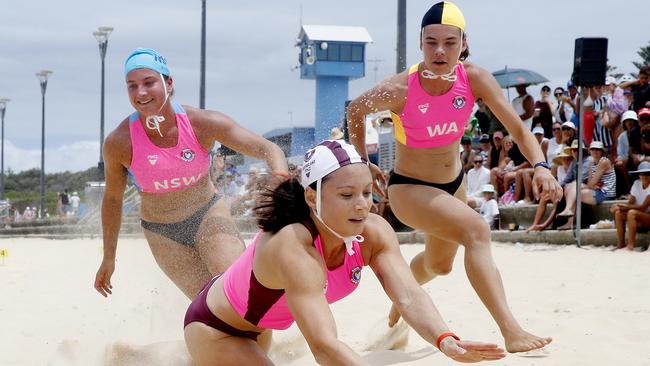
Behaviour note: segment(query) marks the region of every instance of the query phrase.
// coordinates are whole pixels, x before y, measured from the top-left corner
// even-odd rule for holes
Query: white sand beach
[[[94,274],[101,259],[101,243],[100,239],[56,240],[16,238],[2,238],[0,249],[7,249],[9,256],[0,261],[0,366],[31,365],[116,366],[115,351],[163,342],[159,360],[142,360],[129,362],[133,365],[185,365],[184,354],[178,360],[173,357],[182,338],[182,321],[188,302],[156,265],[144,239],[124,239],[119,242],[117,269],[113,278],[114,294],[106,300],[93,289]],[[521,365],[610,365],[633,366],[650,365],[650,253],[611,252],[603,248],[580,248],[559,246],[494,244],[494,253],[515,315],[529,331],[555,338],[544,354],[531,357],[510,354],[503,360],[489,364],[514,366]],[[367,350],[373,345],[390,338],[385,324],[389,303],[372,271],[366,267],[359,290],[349,297],[332,306],[341,339],[375,365],[456,365],[411,331],[405,348],[393,351]],[[464,272],[461,249],[452,274],[435,280],[424,286],[453,330],[463,338],[503,343],[495,323],[472,289]],[[273,359],[280,365],[311,365],[315,362],[295,326],[284,332],[276,332]],[[408,260],[423,249],[423,245],[402,245],[402,252]]]

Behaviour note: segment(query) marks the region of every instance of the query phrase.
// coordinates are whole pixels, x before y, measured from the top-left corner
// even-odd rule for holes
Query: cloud
[[[99,158],[99,141],[80,141],[75,143],[65,144],[57,147],[45,149],[45,172],[49,173],[67,171],[81,171],[97,165]],[[40,170],[41,164],[41,149],[27,149],[15,146],[11,141],[5,141],[5,169],[18,172],[35,168]]]

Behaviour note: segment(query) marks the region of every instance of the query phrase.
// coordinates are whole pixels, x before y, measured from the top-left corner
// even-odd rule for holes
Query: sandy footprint
[[[537,349],[525,352],[517,353],[513,354],[519,357],[530,358],[542,358],[547,357],[551,355],[550,351],[546,349],[546,347],[538,349]]]
[[[88,366],[95,365],[100,366],[102,363],[102,357],[103,353],[101,347],[95,346],[89,343],[83,344],[78,340],[72,339],[67,339],[60,342],[56,350],[53,355],[47,363],[47,366]]]
[[[101,366],[193,366],[194,364],[189,354],[183,341],[171,341],[169,342],[160,342],[142,346],[130,344],[125,342],[116,342],[106,346],[105,363]]]
[[[276,364],[287,364],[308,354],[309,350],[307,343],[303,336],[300,333],[294,336],[286,339],[279,340],[279,341],[274,338],[268,354],[272,361]]]
[[[402,350],[408,345],[409,327],[405,321],[401,320],[391,328],[387,326],[388,322],[387,318],[383,318],[371,328],[368,337],[368,346],[364,351],[394,350]]]

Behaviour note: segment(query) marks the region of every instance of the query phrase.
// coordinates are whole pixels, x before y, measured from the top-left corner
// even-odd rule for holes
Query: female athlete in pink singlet
[[[424,60],[405,71],[390,78],[360,96],[348,106],[348,117],[352,142],[362,154],[366,156],[364,119],[367,114],[388,110],[392,112],[396,145],[396,157],[394,169],[388,182],[388,196],[394,213],[404,224],[426,233],[425,251],[416,256],[411,263],[411,270],[420,285],[438,276],[450,273],[459,244],[465,245],[465,267],[471,284],[499,326],[509,352],[527,351],[545,346],[551,339],[532,335],[521,327],[509,309],[500,275],[492,257],[489,227],[473,209],[466,205],[464,176],[458,153],[460,140],[476,99],[482,98],[511,134],[525,156],[534,166],[534,192],[556,201],[561,198],[562,190],[551,174],[536,140],[504,98],[501,89],[492,75],[484,69],[465,61],[468,55],[464,17],[457,6],[447,1],[436,4],[424,15],[421,26],[420,46]],[[389,317],[389,325],[393,326],[399,317],[399,310],[394,305]],[[370,165],[375,179],[385,180],[378,166]]]
[[[104,257],[95,279],[95,288],[105,297],[112,293],[111,277],[115,269],[116,249],[122,214],[122,203],[128,175],[140,190],[142,224],[145,236],[157,263],[166,274],[188,298],[193,299],[210,278],[223,272],[244,251],[244,244],[230,215],[228,204],[217,195],[209,175],[210,161],[209,152],[216,140],[243,154],[265,160],[275,175],[288,176],[286,160],[280,148],[240,126],[224,114],[185,106],[172,102],[173,85],[166,59],[153,49],[138,48],[128,57],[125,64],[125,76],[130,101],[136,112],[126,119],[107,137],[104,147],[106,186],[102,207],[102,218]]]
[[[191,355],[198,366],[225,365],[271,365],[267,354],[271,329],[287,329],[295,320],[319,365],[365,365],[361,357],[337,337],[336,325],[328,305],[348,295],[356,289],[363,277],[363,267],[368,266],[375,272],[387,294],[403,315],[405,320],[427,341],[435,345],[448,357],[463,362],[502,359],[506,352],[494,344],[461,340],[449,330],[430,299],[415,280],[401,254],[395,233],[384,219],[369,212],[372,202],[372,178],[366,162],[351,145],[341,140],[326,140],[306,153],[300,183],[294,179],[284,182],[266,196],[255,210],[261,230],[247,249],[223,275],[212,278],[190,306],[185,317],[185,340]],[[358,311],[362,312],[366,304],[360,304]]]

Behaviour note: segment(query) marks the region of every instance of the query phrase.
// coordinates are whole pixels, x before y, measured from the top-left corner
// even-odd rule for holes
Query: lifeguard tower
[[[332,128],[340,126],[345,114],[345,102],[349,99],[348,90],[349,80],[365,76],[365,44],[373,42],[365,27],[312,25],[303,25],[296,41],[296,46],[300,48],[299,62],[301,79],[316,79],[315,128],[314,137],[316,142],[328,138]]]

